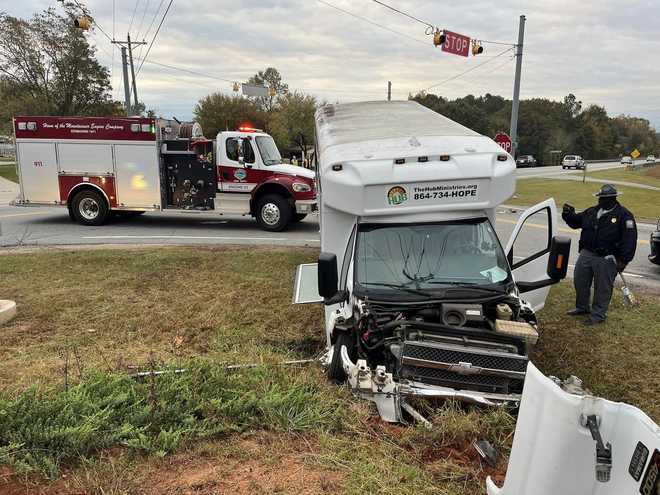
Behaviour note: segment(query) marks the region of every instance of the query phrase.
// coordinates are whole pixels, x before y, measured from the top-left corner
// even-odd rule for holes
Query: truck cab
[[[313,172],[303,167],[283,163],[278,149],[272,137],[257,129],[242,127],[238,131],[218,133],[216,141],[215,164],[217,168],[218,194],[216,198],[217,208],[231,208],[233,204],[242,212],[247,212],[255,217],[263,229],[274,231],[283,230],[289,223],[302,220],[310,213],[316,211],[316,189]]]
[[[453,398],[484,404],[498,404],[520,400],[530,350],[539,337],[536,312],[543,307],[550,286],[566,276],[570,239],[555,237],[557,214],[552,198],[522,213],[509,239],[502,243],[494,229],[496,208],[512,195],[515,189],[515,161],[493,141],[414,102],[368,102],[325,106],[316,113],[316,131],[320,203],[321,253],[317,264],[300,265],[296,274],[295,302],[324,302],[327,351],[325,358],[329,379],[336,382],[347,381],[356,393],[375,402],[383,420],[400,421],[407,396],[425,396]],[[518,242],[526,229],[544,229],[546,234],[532,250]]]

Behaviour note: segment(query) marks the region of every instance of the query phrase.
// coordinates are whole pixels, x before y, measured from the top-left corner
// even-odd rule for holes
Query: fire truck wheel
[[[265,195],[258,201],[257,216],[257,221],[264,230],[277,232],[282,231],[287,227],[291,220],[292,213],[291,208],[286,198],[279,195]]]
[[[329,380],[334,383],[339,384],[346,382],[347,377],[342,365],[341,356],[340,357],[342,347],[346,345],[349,357],[354,358],[354,343],[353,339],[349,333],[340,332],[333,346],[333,353],[331,361],[327,371]]]
[[[299,222],[303,220],[306,218],[307,214],[297,214],[297,212],[294,216],[294,222]]]
[[[95,226],[102,225],[107,219],[109,212],[105,199],[98,193],[92,190],[83,190],[74,197],[72,204],[72,210],[76,220],[83,225]]]

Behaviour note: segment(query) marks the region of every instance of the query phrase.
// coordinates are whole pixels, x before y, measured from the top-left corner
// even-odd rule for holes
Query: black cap
[[[606,184],[601,187],[600,191],[594,194],[594,196],[599,197],[615,197],[619,195],[618,191],[617,190],[613,185],[609,184]]]

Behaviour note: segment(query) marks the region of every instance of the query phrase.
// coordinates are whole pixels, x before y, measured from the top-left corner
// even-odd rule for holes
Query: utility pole
[[[387,100],[390,101],[391,101],[391,93],[392,85],[391,81],[388,81],[388,91]]]
[[[144,41],[140,42],[131,41],[129,35],[127,41],[119,40],[112,40],[111,43],[120,45],[121,49],[125,99],[125,107],[127,115],[130,116],[132,112],[137,110],[137,105],[138,101],[137,96],[137,91],[135,81],[135,74],[133,64],[132,49],[132,45],[141,45],[148,44]],[[130,58],[130,62],[133,85],[133,90],[135,101],[135,108],[131,104],[131,87],[129,84],[128,67]],[[127,46],[128,48],[128,57],[127,54]]]
[[[128,77],[126,48],[127,47],[121,46],[122,65],[123,71],[124,88],[125,98],[125,107],[127,116],[131,115],[131,102],[129,81]]]
[[[130,65],[132,80],[132,84],[134,99],[134,105],[133,112],[137,111],[138,105],[138,97],[135,77],[134,62],[133,64],[132,46],[130,36],[130,34],[127,34],[128,50]]]
[[[518,147],[517,132],[519,105],[519,100],[521,73],[521,69],[523,50],[524,31],[526,16],[521,14],[519,24],[518,44],[516,46],[516,65],[514,87],[510,127],[510,137],[512,144],[512,154],[515,156]]]

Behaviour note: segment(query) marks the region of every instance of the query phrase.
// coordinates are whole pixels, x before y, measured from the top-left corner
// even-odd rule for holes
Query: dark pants
[[[601,321],[605,319],[610,302],[617,273],[617,266],[613,260],[598,256],[591,252],[583,249],[580,253],[574,269],[574,284],[576,292],[576,308],[590,312],[593,320]],[[594,287],[593,302],[590,305],[592,282]]]

